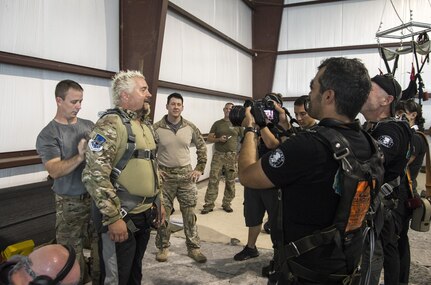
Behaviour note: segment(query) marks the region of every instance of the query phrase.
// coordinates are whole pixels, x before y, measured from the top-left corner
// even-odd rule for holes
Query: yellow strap
[[[413,182],[411,178],[411,174],[409,168],[407,167],[406,175],[408,180],[409,188],[412,199],[414,197],[413,188]]]

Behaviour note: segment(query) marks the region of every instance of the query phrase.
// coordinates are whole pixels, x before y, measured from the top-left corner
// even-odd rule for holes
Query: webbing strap
[[[293,275],[306,280],[322,283],[342,281],[342,284],[351,284],[354,278],[359,278],[360,274],[357,267],[353,273],[349,275],[339,274],[328,274],[314,271],[307,268],[295,262],[290,260],[288,262],[290,270]]]
[[[112,169],[110,176],[111,182],[117,190],[117,195],[120,199],[122,208],[126,213],[136,207],[140,203],[155,203],[157,200],[160,205],[160,198],[157,192],[154,197],[143,197],[130,194],[127,189],[118,184],[117,181],[121,173],[124,169],[129,161],[132,157],[152,160],[153,170],[156,180],[156,186],[157,184],[157,175],[156,170],[157,168],[154,164],[155,151],[146,149],[142,150],[136,150],[136,137],[132,130],[130,119],[124,111],[117,108],[106,110],[102,116],[110,114],[114,114],[120,117],[127,132],[127,146],[125,151],[121,158]]]
[[[426,197],[430,197],[431,191],[431,172],[430,153],[430,149],[428,143],[427,138],[425,134],[419,131],[417,131],[418,134],[422,136],[422,137],[426,143],[426,155],[425,159],[426,163],[426,175],[425,184],[426,190]]]
[[[138,149],[134,151],[132,155],[133,158],[143,159],[147,160],[151,160],[155,159],[155,150],[143,149]]]
[[[401,180],[400,176],[397,176],[396,178],[390,181],[385,183],[381,186],[381,191],[378,193],[382,195],[381,199],[382,198],[386,197],[392,194],[393,190],[399,186],[400,186]]]
[[[354,170],[352,164],[356,159],[351,150],[350,145],[346,138],[339,132],[331,128],[325,127],[316,128],[317,136],[323,144],[330,148],[333,153],[334,159],[340,162],[342,172],[352,175]],[[353,184],[356,180],[349,179],[347,175],[344,175],[343,185],[341,185],[343,193],[340,193],[340,198],[334,218],[333,222],[343,235],[347,228],[352,205],[352,199],[355,195],[357,186]]]
[[[386,57],[385,52],[383,47],[378,48],[380,49],[380,54],[384,61],[387,71],[387,72],[392,74],[391,70],[389,66],[388,61]]]
[[[294,257],[297,257],[303,254],[320,246],[329,244],[336,239],[340,240],[340,233],[334,225],[327,228],[317,232],[311,235],[306,236],[288,244],[284,246],[284,257],[286,261]]]
[[[135,137],[135,136],[132,131],[130,121],[125,119],[121,116],[120,116],[122,119],[127,131],[127,138],[128,136],[126,150],[121,158],[112,170],[111,175],[110,174],[111,181],[116,182],[116,181],[119,177],[122,171],[126,166],[128,162],[131,158],[136,148]]]

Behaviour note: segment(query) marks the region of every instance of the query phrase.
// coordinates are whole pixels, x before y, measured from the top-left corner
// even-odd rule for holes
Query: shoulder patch
[[[106,138],[99,134],[96,134],[94,138],[90,139],[88,144],[91,151],[97,152],[102,150],[103,149],[103,145],[106,141]]]
[[[393,138],[387,135],[383,135],[379,137],[378,136],[377,142],[378,140],[378,144],[383,146],[387,148],[392,148],[394,144]]]
[[[282,166],[284,164],[285,158],[284,154],[281,150],[277,148],[276,150],[272,152],[269,158],[269,162],[270,166],[274,168],[278,168]]]

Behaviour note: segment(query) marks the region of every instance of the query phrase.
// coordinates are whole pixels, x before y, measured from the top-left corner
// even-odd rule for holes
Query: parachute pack
[[[358,270],[360,253],[356,254],[359,257],[352,261],[348,267],[351,273],[349,275],[327,274],[313,271],[297,263],[293,259],[318,247],[334,243],[344,250],[346,237],[358,234],[362,235],[365,218],[369,211],[371,203],[376,196],[383,182],[384,171],[383,162],[383,155],[376,142],[369,134],[361,130],[366,137],[371,148],[371,156],[368,160],[362,161],[356,158],[346,138],[339,132],[332,128],[319,125],[308,131],[314,134],[317,139],[330,149],[333,154],[334,159],[338,161],[340,166],[334,179],[335,190],[340,194],[340,199],[332,225],[326,228],[285,245],[282,238],[279,244],[271,272],[276,273],[272,276],[280,281],[297,277],[314,282],[324,283],[341,281],[345,284],[356,284],[360,278]],[[282,224],[282,200],[279,196],[277,220],[273,223],[277,225],[278,233]]]

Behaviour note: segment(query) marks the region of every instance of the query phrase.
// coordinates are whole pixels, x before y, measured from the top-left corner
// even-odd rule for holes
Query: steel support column
[[[283,10],[283,0],[267,0],[265,1],[260,1],[259,5],[255,5],[252,18],[252,48],[255,52],[255,56],[253,59],[253,98],[257,99],[264,97],[265,94],[272,91],[272,87],[275,69],[275,65],[277,56],[280,28]]]
[[[168,4],[168,0],[120,0],[120,67],[123,71],[127,69],[134,70],[139,70],[145,75],[150,91],[153,95],[151,106],[152,110],[154,110],[158,85],[162,48]],[[154,111],[151,115],[153,118]]]

